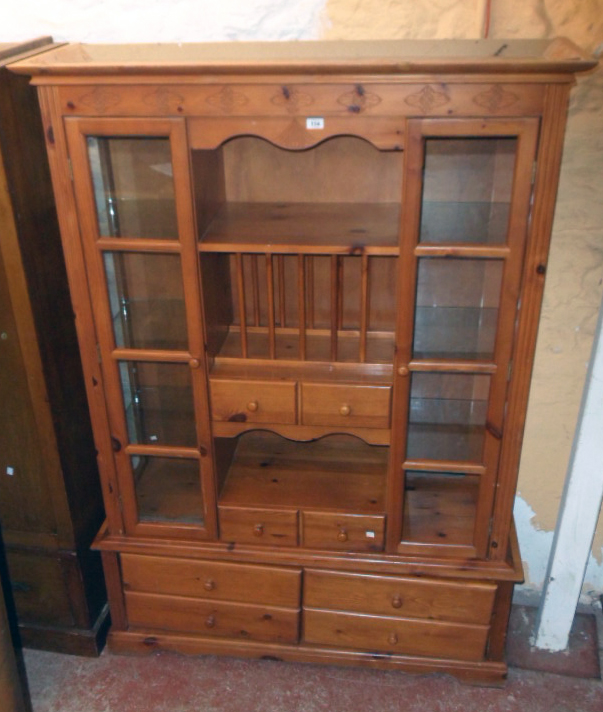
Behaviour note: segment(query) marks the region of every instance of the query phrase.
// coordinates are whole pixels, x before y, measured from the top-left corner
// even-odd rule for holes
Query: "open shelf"
[[[395,203],[262,203],[249,203],[242,202],[223,204],[202,235],[198,249],[203,252],[228,252],[302,254],[366,254],[395,256],[399,253],[398,240],[400,205]]]
[[[240,436],[237,442],[229,445],[236,448],[227,471],[219,500],[219,505],[328,510],[372,514],[385,514],[385,484],[389,448],[381,446],[371,446],[352,436],[333,435],[307,443],[294,442],[269,432],[251,432]]]

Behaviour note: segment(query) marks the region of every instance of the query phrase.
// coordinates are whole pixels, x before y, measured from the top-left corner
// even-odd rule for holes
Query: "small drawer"
[[[377,386],[319,383],[302,383],[301,388],[301,395],[302,423],[306,425],[323,425],[386,428],[390,425],[391,386]]]
[[[241,639],[290,643],[297,643],[299,635],[299,609],[293,609],[219,601],[207,601],[202,599],[133,592],[125,592],[125,599],[129,626],[136,627]]]
[[[282,606],[295,608],[299,606],[301,591],[301,569],[241,564],[129,554],[121,554],[121,565],[124,590],[213,599],[221,599],[236,602]]]
[[[357,551],[382,551],[384,544],[384,531],[385,517],[378,515],[353,515],[325,512],[302,512],[302,518],[303,546],[310,548],[318,548]]]
[[[248,423],[273,423],[296,424],[296,382],[284,382],[245,380],[210,379],[210,390],[212,417],[215,421]]]
[[[471,625],[415,619],[406,619],[319,610],[304,610],[304,642],[312,644],[331,645],[344,648],[455,659],[467,661],[483,661],[490,626]]]
[[[298,516],[297,511],[253,508],[239,508],[224,506],[219,506],[219,515],[220,537],[221,541],[272,546],[297,546],[298,540]]]
[[[488,624],[491,619],[497,585],[484,582],[462,582],[435,579],[359,574],[319,570],[306,570],[304,576],[304,605],[315,608],[327,608],[360,613],[428,619],[475,624]]]

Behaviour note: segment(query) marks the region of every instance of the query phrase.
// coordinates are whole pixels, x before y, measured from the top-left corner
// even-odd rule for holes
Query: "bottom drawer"
[[[276,607],[244,604],[222,601],[212,601],[195,598],[168,596],[146,593],[126,592],[125,597],[129,626],[189,633],[198,633],[213,636],[286,643],[297,643],[299,638],[299,610]]]
[[[304,609],[304,642],[309,643],[380,652],[450,658],[467,661],[481,661],[484,656],[489,626],[460,624],[438,621],[432,621],[357,614],[311,609]]]

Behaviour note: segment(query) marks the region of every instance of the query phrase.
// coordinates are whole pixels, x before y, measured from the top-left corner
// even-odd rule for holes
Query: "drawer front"
[[[322,548],[340,550],[369,551],[379,551],[383,549],[384,543],[384,531],[385,517],[376,515],[350,515],[327,512],[303,512],[302,517],[303,546],[310,548]]]
[[[222,541],[271,546],[297,546],[298,540],[298,515],[296,511],[238,508],[219,506],[219,515],[220,537]]]
[[[361,613],[410,618],[430,619],[453,622],[488,625],[491,619],[496,589],[496,584],[447,581],[432,579],[356,574],[315,570],[306,570],[304,577],[304,605],[309,607],[334,609]]]
[[[124,590],[203,598],[211,600],[219,599],[237,602],[262,604],[295,608],[299,607],[301,592],[301,569],[296,569],[184,559],[126,554],[121,554],[122,577]]]
[[[384,428],[390,427],[390,412],[391,390],[390,386],[374,386],[318,383],[302,383],[301,387],[302,411],[302,423],[308,425],[327,425]]]
[[[242,639],[294,643],[298,642],[299,618],[299,610],[219,601],[208,601],[201,599],[133,592],[126,592],[125,597],[129,626]]]
[[[339,647],[393,653],[430,656],[471,661],[483,660],[489,627],[446,622],[396,618],[317,610],[304,610],[304,641],[311,644],[332,645]]]
[[[296,424],[296,384],[292,382],[284,382],[217,379],[210,379],[212,419],[217,421],[230,422],[271,423]]]

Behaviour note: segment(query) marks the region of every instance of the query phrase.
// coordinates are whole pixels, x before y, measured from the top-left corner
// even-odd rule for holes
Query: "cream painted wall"
[[[603,69],[581,80],[573,93],[554,230],[521,465],[516,512],[520,543],[526,568],[526,587],[541,589],[569,458],[603,285]],[[12,41],[50,33],[58,40],[101,42],[237,40],[266,39],[270,40],[360,38],[420,38],[479,37],[488,0],[220,0],[61,0],[49,3],[38,0],[20,0],[1,18],[0,41]],[[567,36],[591,52],[603,44],[603,0],[493,0],[489,36],[502,38]],[[598,525],[584,593],[603,593],[603,522]]]

